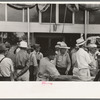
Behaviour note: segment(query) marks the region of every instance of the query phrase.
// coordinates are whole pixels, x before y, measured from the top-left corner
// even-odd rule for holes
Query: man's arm
[[[65,73],[65,74],[69,74],[68,73],[71,67],[71,61],[68,53],[67,58],[67,69]]]

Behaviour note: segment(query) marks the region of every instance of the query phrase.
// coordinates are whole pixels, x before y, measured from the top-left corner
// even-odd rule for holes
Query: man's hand
[[[65,74],[68,75],[68,72],[70,71],[66,70]]]

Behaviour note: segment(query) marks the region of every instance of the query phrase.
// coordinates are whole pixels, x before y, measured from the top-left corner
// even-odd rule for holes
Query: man
[[[0,44],[0,81],[10,81],[14,78],[12,77],[14,72],[14,68],[12,60],[9,58],[5,57],[5,53],[7,49],[6,48],[4,44]]]
[[[40,44],[35,44],[34,47],[34,53],[36,57],[36,58],[39,66],[40,61],[43,57],[43,55],[40,51],[41,47],[40,48]]]
[[[67,52],[67,51],[69,48],[65,42],[61,42],[60,47],[60,52],[56,57],[56,62],[55,60],[56,64],[55,62],[57,69],[61,75],[69,74],[67,73],[69,72],[71,65],[71,63],[69,55]]]
[[[46,57],[42,58],[40,61],[39,69],[37,79],[37,81],[49,81],[50,75],[51,77],[60,75],[56,68],[54,64],[52,64],[51,60],[54,60],[55,55],[55,51],[51,50],[53,49],[48,49],[46,55]]]
[[[30,76],[29,80],[31,81],[35,81],[36,79],[38,69],[38,65],[36,56],[34,52],[34,51],[30,53],[30,67],[29,68]]]
[[[79,49],[76,54],[77,65],[78,65],[76,69],[77,69],[76,72],[77,73],[76,76],[78,76],[81,80],[86,81],[91,79],[90,72],[90,66],[92,66],[92,62],[89,55],[87,51],[85,51],[85,42],[83,38],[80,38],[76,40],[77,44],[75,45],[79,47]]]
[[[28,49],[27,42],[23,41],[22,42],[21,40],[20,44],[19,48],[20,46],[20,50],[16,55],[16,66],[17,74],[16,78],[15,76],[16,80],[21,81],[29,81],[29,65],[30,67],[29,62],[29,54],[27,52],[27,47]]]
[[[89,45],[88,43],[89,54],[91,61],[92,59],[93,65],[92,67],[91,65],[90,72],[93,77],[94,76],[95,76],[98,69],[97,56],[96,57],[97,45],[96,44],[90,43]]]

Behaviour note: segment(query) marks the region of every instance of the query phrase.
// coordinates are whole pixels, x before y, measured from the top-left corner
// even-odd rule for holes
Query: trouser
[[[87,68],[77,69],[79,68],[74,68],[73,70],[73,74],[74,76],[78,76],[81,80],[85,81],[86,80],[90,80],[91,79],[90,70]]]
[[[9,77],[0,77],[0,81],[11,81],[11,78]]]
[[[100,81],[100,69],[95,77],[94,81]]]
[[[36,71],[34,66],[32,65],[29,67],[29,81],[36,81],[36,76],[37,76],[37,74],[36,75],[34,71]],[[37,72],[36,73],[37,73]]]
[[[18,77],[17,81],[29,81],[29,70],[27,70],[24,74]],[[22,70],[20,69],[18,69],[17,72],[18,73]]]
[[[67,69],[68,68],[64,68],[56,67],[58,71],[60,74],[61,75],[67,75],[65,73]]]

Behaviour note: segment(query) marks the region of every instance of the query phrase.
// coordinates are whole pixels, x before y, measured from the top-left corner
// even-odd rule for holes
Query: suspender
[[[0,64],[2,62],[5,57],[4,57],[0,60]]]
[[[0,64],[2,62],[5,57],[4,57],[0,60]],[[2,73],[1,72],[2,77],[4,77]]]

